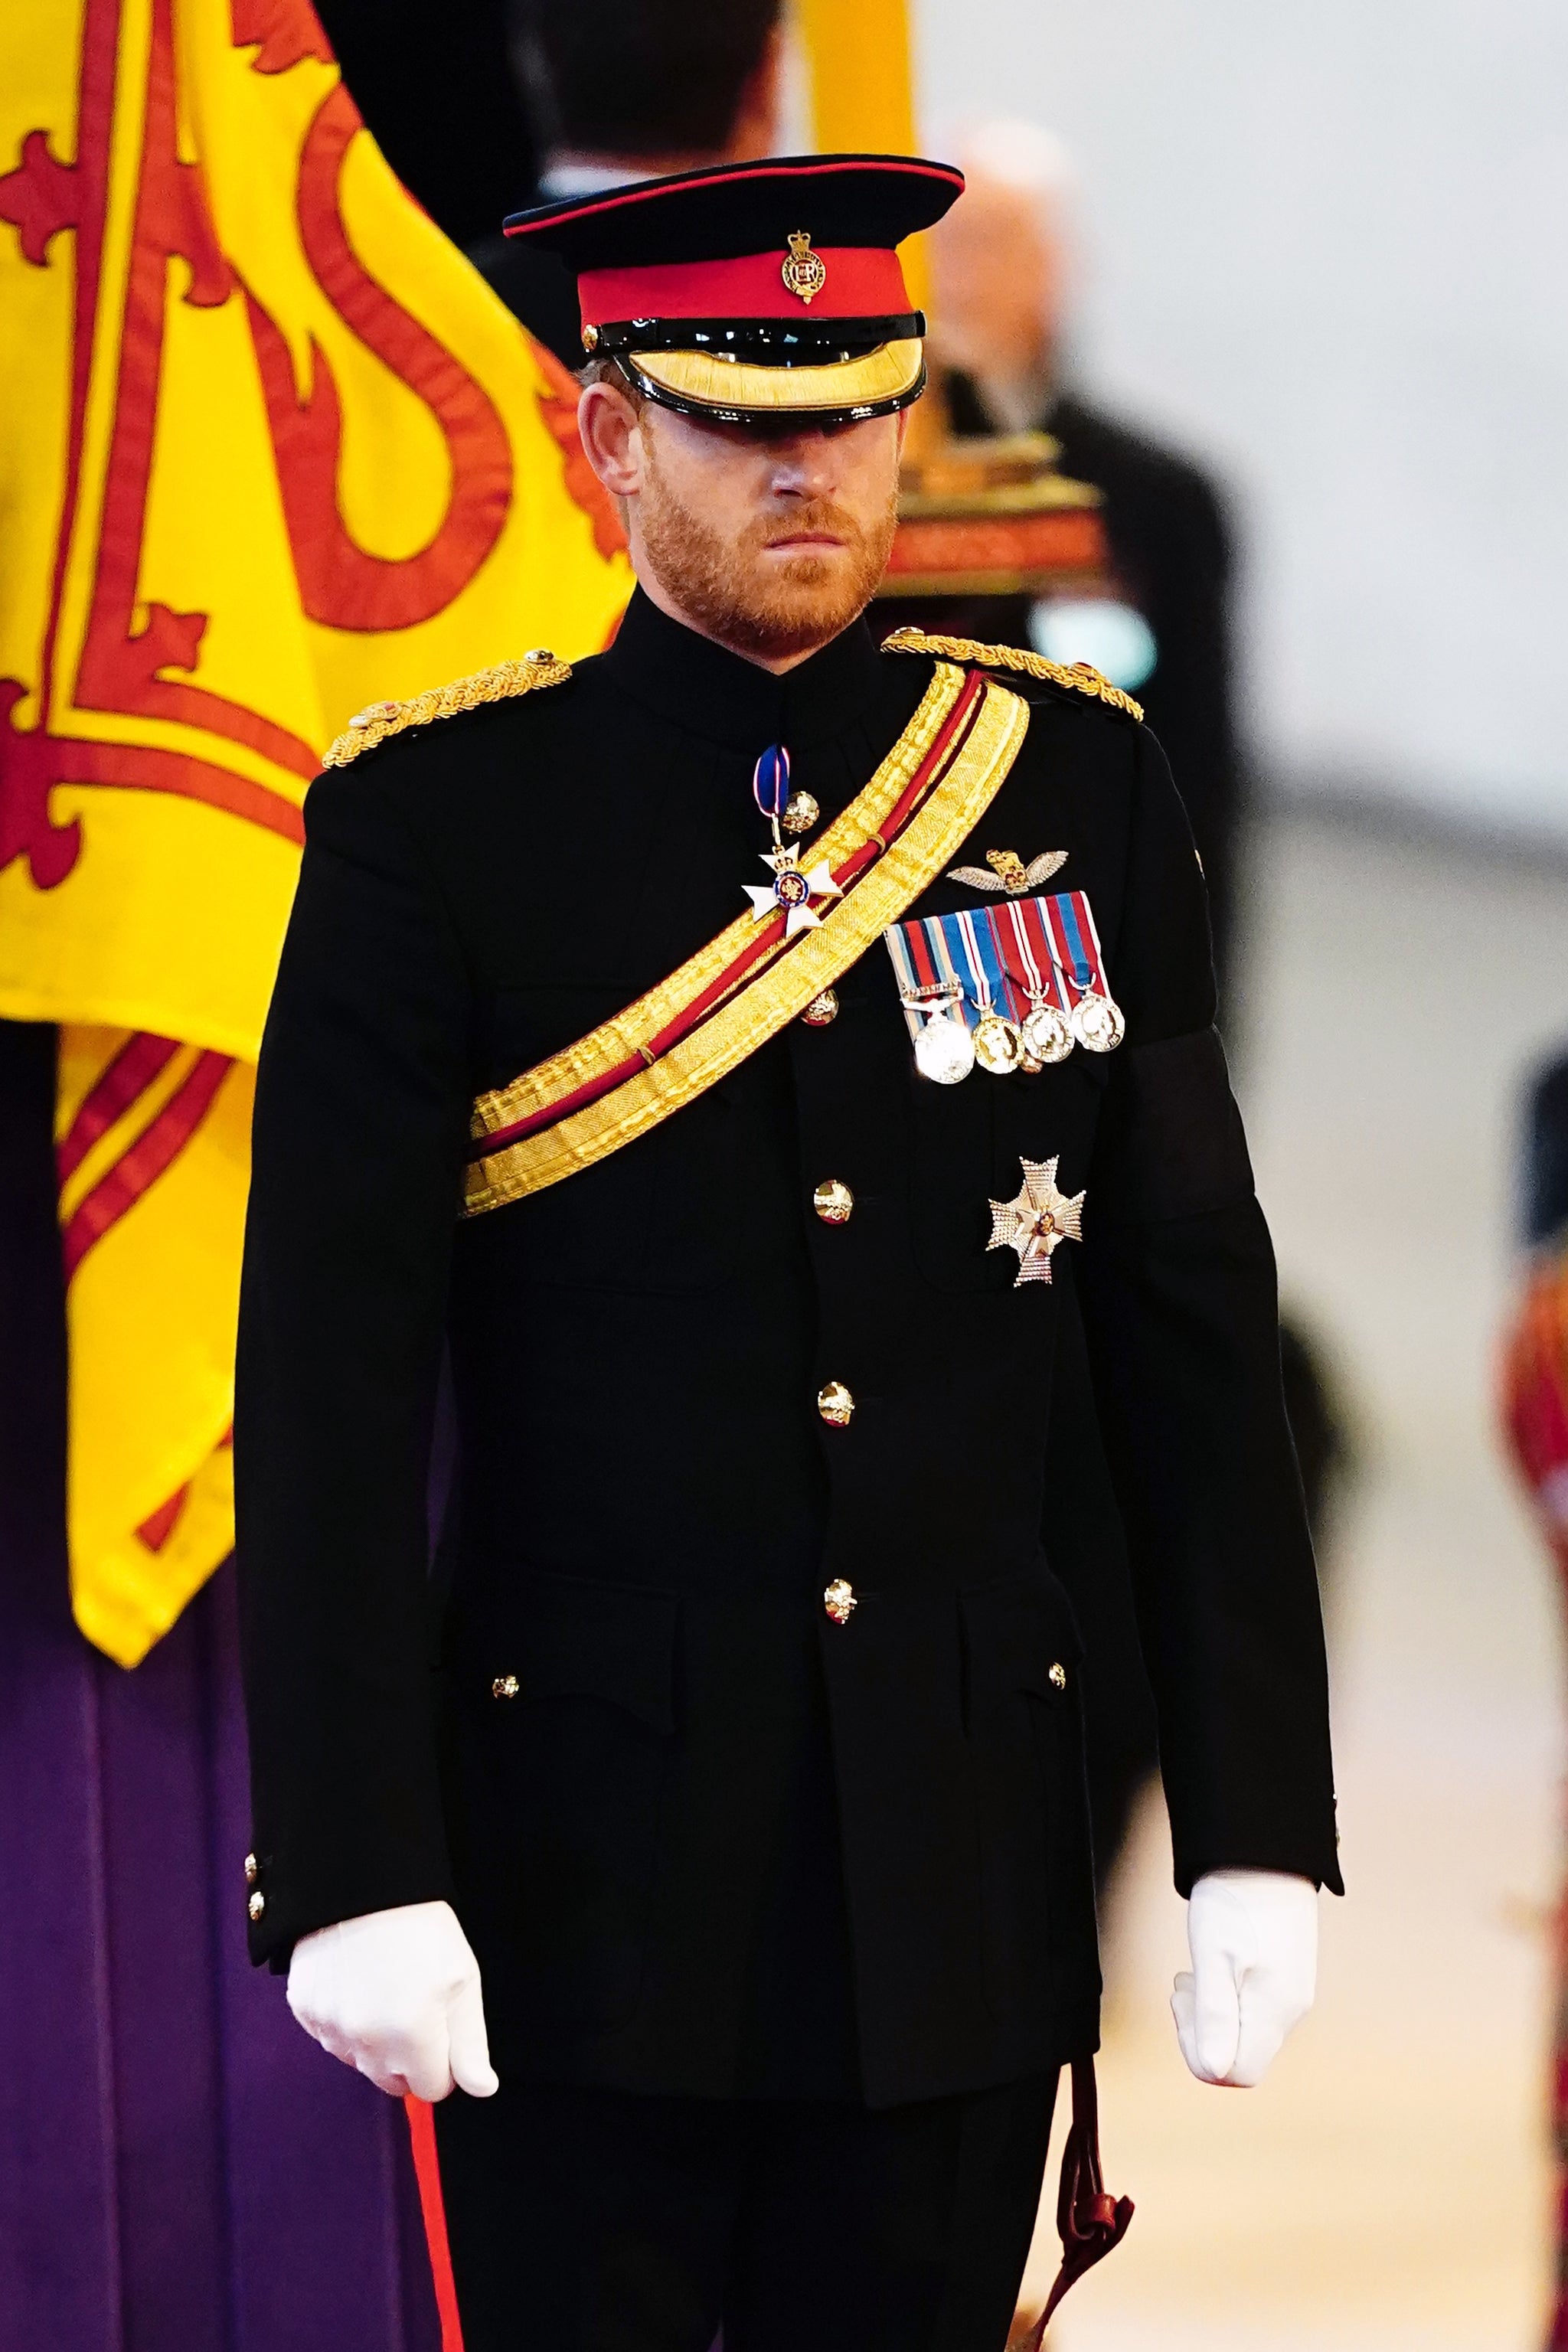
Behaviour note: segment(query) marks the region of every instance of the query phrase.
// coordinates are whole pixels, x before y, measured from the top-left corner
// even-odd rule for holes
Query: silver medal
[[[944,1011],[929,1017],[914,1044],[914,1058],[921,1076],[937,1084],[952,1085],[965,1079],[974,1066],[975,1052],[973,1042],[964,1023]]]
[[[1120,1008],[1109,995],[1091,991],[1075,1003],[1070,1018],[1072,1034],[1087,1051],[1108,1054],[1121,1045],[1125,1034],[1125,1022]]]
[[[1026,1054],[1040,1065],[1055,1065],[1067,1058],[1074,1048],[1074,1035],[1068,1019],[1055,1004],[1042,996],[1034,1003],[1022,1025],[1022,1039]]]

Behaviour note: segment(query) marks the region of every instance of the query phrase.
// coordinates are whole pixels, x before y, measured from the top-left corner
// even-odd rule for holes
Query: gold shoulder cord
[[[1141,721],[1144,717],[1142,706],[1087,662],[1062,666],[1031,651],[1006,646],[991,645],[907,627],[890,634],[883,642],[884,651],[913,653],[989,668],[999,668],[1033,677],[1093,697]]]
[[[372,704],[351,719],[347,729],[333,740],[322,758],[323,769],[346,767],[363,753],[410,728],[567,681],[572,676],[571,666],[542,648],[402,701],[388,700]]]

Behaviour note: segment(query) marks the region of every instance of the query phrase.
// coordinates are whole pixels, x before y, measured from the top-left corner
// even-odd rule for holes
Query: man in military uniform
[[[1173,2003],[1188,2063],[1208,2080],[1256,2082],[1311,1994],[1318,1885],[1337,1886],[1321,1629],[1279,1385],[1273,1264],[1217,1040],[1202,879],[1163,758],[1130,702],[1091,673],[909,636],[879,653],[860,618],[890,544],[901,419],[924,373],[895,247],[952,203],[960,175],[909,158],[816,158],[720,169],[558,204],[511,223],[576,270],[590,366],[579,422],[590,460],[623,509],[640,585],[611,651],[570,669],[543,650],[354,723],[310,793],[306,855],[261,1061],[241,1333],[237,1469],[257,1836],[247,1867],[253,1956],[289,1970],[290,2005],[318,2040],[386,2090],[432,2097],[468,2352],[521,2346],[733,2352],[1000,2352],[1034,2221],[1058,2070],[1089,2083],[1099,1991],[1075,1626],[1039,1545],[1056,1305],[1076,1283],[1134,1565],[1194,1967]],[[432,1610],[426,1528],[430,1428],[445,1347],[459,1432],[449,1598]],[[1117,2234],[1080,2111],[1072,2268]]]

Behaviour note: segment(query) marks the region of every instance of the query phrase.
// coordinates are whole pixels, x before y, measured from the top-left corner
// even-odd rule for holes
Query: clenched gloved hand
[[[500,2087],[490,2064],[479,1966],[452,1907],[445,1902],[425,1902],[357,1916],[307,1935],[294,1948],[288,1979],[289,2006],[302,2027],[328,2051],[389,2095],[439,2102],[458,2087],[475,2097],[491,2096]]]
[[[1315,1990],[1318,1937],[1318,1891],[1310,1879],[1247,1868],[1209,1873],[1195,1882],[1189,1900],[1187,1927],[1193,1970],[1176,1976],[1172,2003],[1179,2044],[1191,2073],[1204,2083],[1249,2088],[1260,2082],[1286,2038],[1312,2005]]]

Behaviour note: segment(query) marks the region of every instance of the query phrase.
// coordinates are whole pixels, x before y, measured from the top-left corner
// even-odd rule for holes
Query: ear
[[[586,386],[579,400],[577,418],[580,439],[594,471],[611,497],[619,499],[637,495],[643,486],[644,466],[638,412],[633,403],[611,383],[598,382]]]

